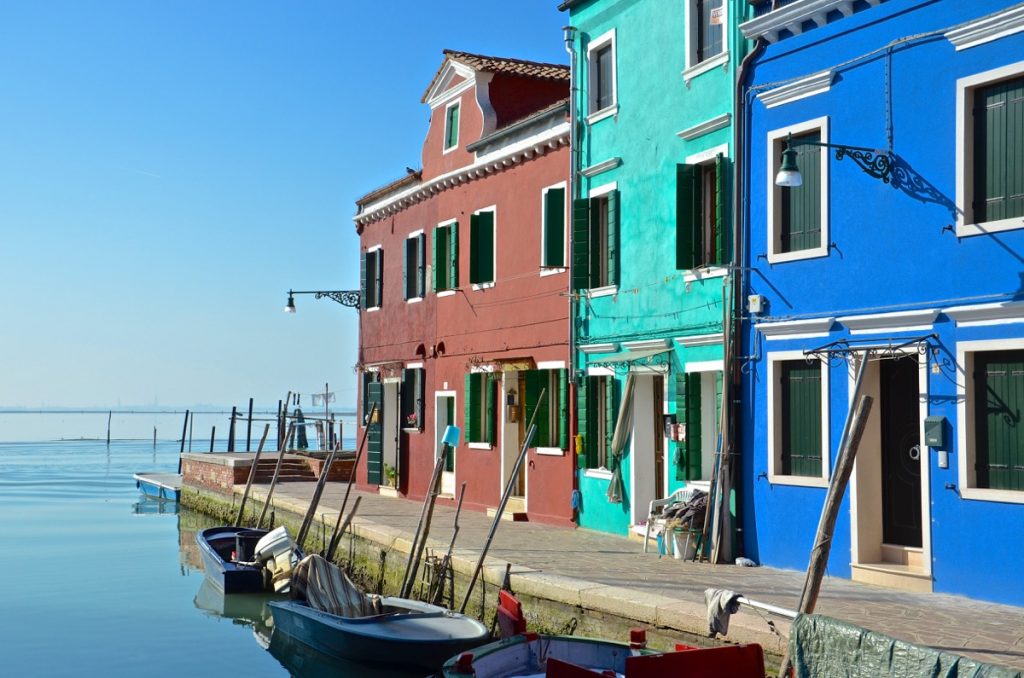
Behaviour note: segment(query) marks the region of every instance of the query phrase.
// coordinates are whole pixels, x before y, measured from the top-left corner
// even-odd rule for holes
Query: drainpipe
[[[578,431],[577,395],[579,386],[576,377],[575,329],[576,303],[573,293],[573,262],[571,242],[573,206],[578,189],[577,169],[578,165],[577,110],[577,56],[574,45],[577,28],[567,25],[563,30],[565,47],[570,57],[570,88],[569,107],[570,129],[570,162],[568,186],[568,198],[567,241],[569,245],[567,254],[568,306],[568,378],[570,386],[569,406],[569,452],[572,457],[572,484],[574,496],[578,489],[578,456],[576,452],[575,442]],[[578,523],[578,512],[573,509],[573,521]]]
[[[738,405],[739,373],[737,361],[738,354],[736,333],[741,326],[743,309],[744,275],[746,271],[742,236],[745,219],[742,196],[743,192],[745,128],[745,83],[751,63],[761,55],[767,44],[764,38],[758,38],[753,48],[743,59],[738,69],[734,94],[735,112],[733,127],[733,147],[734,151],[732,207],[733,221],[733,264],[731,276],[732,294],[732,309],[727,306],[724,310],[725,322],[731,324],[732,332],[725,328],[729,340],[725,348],[726,354],[725,358],[729,371],[729,380],[723,380],[723,395],[728,413],[723,442],[723,450],[729,460],[729,488],[734,487],[737,474],[731,460],[738,445],[740,436],[736,423],[739,419]],[[742,494],[737,492],[736,511],[736,527],[742,531]],[[739,539],[736,555],[743,555],[743,540]],[[723,500],[723,510],[728,506]]]

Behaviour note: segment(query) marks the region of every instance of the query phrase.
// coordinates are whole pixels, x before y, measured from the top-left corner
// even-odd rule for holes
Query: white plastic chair
[[[661,517],[666,507],[676,503],[689,501],[698,487],[688,486],[676,490],[665,498],[652,500],[649,506],[649,512],[645,530],[643,552],[647,553],[652,524],[664,527],[665,521]],[[674,541],[671,535],[666,532],[663,537],[666,553],[672,555]]]

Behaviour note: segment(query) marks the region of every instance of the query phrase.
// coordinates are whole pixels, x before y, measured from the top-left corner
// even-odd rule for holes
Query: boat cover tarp
[[[381,613],[379,597],[368,597],[343,571],[320,555],[312,554],[299,561],[292,577],[292,594],[295,598],[304,599],[311,608],[343,617],[364,617]]]
[[[882,676],[916,676],[932,678],[1023,678],[1020,671],[985,663],[952,653],[917,645],[825,616],[810,614],[798,616],[791,626],[789,645],[796,678],[823,676],[853,678],[876,678]]]

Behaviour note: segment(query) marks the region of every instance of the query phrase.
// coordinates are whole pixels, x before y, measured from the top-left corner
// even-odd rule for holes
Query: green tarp
[[[800,615],[793,623],[790,633],[790,652],[796,678],[825,676],[843,678],[869,678],[907,676],[926,678],[1022,678],[1021,671],[988,664],[953,653],[916,645],[825,616],[813,615]]]

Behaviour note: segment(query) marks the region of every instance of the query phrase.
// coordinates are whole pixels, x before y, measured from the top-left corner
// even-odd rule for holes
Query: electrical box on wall
[[[941,448],[945,447],[945,430],[946,418],[942,416],[927,416],[925,420],[924,430],[925,444],[930,447],[937,448]]]
[[[765,311],[765,298],[761,295],[755,295],[748,295],[748,313],[759,314]]]

